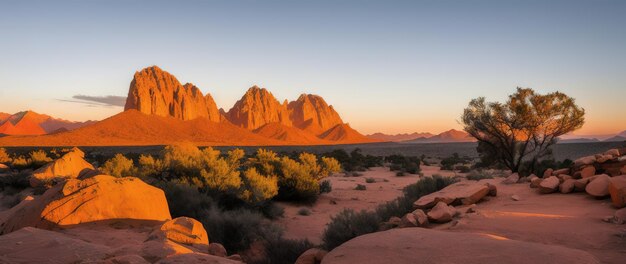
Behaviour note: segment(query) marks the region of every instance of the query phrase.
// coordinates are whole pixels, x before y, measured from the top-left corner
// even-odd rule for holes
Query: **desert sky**
[[[451,128],[460,128],[458,121],[463,109],[472,98],[484,96],[489,100],[502,101],[519,86],[533,88],[541,93],[560,91],[572,96],[587,112],[587,123],[577,134],[611,134],[626,129],[624,102],[626,93],[626,1],[393,1],[304,1],[0,1],[0,112],[12,113],[27,109],[71,120],[102,119],[122,111],[124,99],[134,72],[150,65],[157,65],[175,75],[182,82],[192,82],[205,93],[211,93],[220,107],[229,109],[249,87],[255,84],[267,88],[280,100],[297,98],[301,92],[322,95],[351,126],[363,133],[441,132]]]

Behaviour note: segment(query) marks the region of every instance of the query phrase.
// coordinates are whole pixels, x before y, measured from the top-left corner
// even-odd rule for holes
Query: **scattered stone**
[[[417,221],[415,217],[412,213],[407,213],[401,218],[402,222],[401,221],[400,227],[404,228],[407,227],[417,227],[418,225]]]
[[[453,216],[456,214],[456,209],[455,211],[453,207],[449,206],[444,202],[439,201],[430,211],[429,211],[427,215],[430,221],[431,221],[439,223],[445,223],[451,221]]]
[[[416,220],[417,224],[417,226],[422,227],[426,226],[429,224],[427,215],[424,211],[420,209],[416,209],[416,210],[412,212],[412,213]]]
[[[581,192],[585,191],[585,189],[587,185],[591,180],[595,179],[595,175],[594,177],[592,177],[580,179],[575,180],[574,185],[574,191]]]
[[[572,176],[563,174],[559,175],[556,177],[560,179],[559,180],[561,183],[565,181],[565,180],[572,179]]]
[[[489,196],[493,196],[493,197],[497,196],[497,187],[495,185],[488,183],[486,183],[487,186],[489,190],[488,195]]]
[[[593,166],[586,166],[580,171],[581,175],[581,178],[587,178],[596,175],[596,168]]]
[[[530,187],[533,188],[538,188],[543,180],[544,179],[538,178],[533,178],[535,179],[531,179]],[[550,177],[552,177],[551,175]]]
[[[576,180],[572,179],[567,179],[562,183],[560,184],[559,189],[561,193],[565,193],[564,194],[573,192],[575,185]]]
[[[296,264],[319,264],[328,252],[324,250],[316,248],[312,248],[307,250],[299,256],[295,263]]]
[[[570,168],[562,168],[564,169],[555,170],[553,171],[552,176],[557,176],[562,174],[567,175],[571,174],[570,173]]]
[[[513,201],[520,201],[520,197],[517,195],[512,195],[511,198]]]
[[[502,182],[505,184],[513,184],[518,182],[520,178],[519,174],[518,173],[514,173],[509,176]]]
[[[612,177],[609,182],[608,191],[611,197],[612,202],[613,206],[618,207],[616,208],[621,208],[626,206],[626,175],[621,175],[623,176]]]
[[[543,176],[543,178],[546,178],[552,176],[554,170],[551,168],[549,168],[545,170]]]
[[[585,165],[590,165],[597,161],[595,155],[591,155],[593,156],[588,156],[577,159],[574,161],[574,165],[577,167],[579,167]]]
[[[168,220],[150,234],[149,238],[150,240],[159,239],[168,239],[179,244],[192,245],[198,244],[209,245],[208,235],[202,224],[198,221],[192,218],[186,217],[179,217],[172,220]]]
[[[585,188],[585,190],[588,194],[593,196],[596,197],[604,197],[608,195],[609,195],[608,186],[609,186],[610,178],[612,178],[605,174],[601,174],[596,177],[596,178],[589,182]]]
[[[541,193],[546,194],[552,193],[556,191],[560,183],[559,179],[555,176],[552,176],[545,179],[539,184],[539,188]]]

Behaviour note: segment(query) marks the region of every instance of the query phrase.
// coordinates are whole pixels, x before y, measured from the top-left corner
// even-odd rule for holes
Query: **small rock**
[[[514,173],[509,176],[502,182],[505,184],[513,184],[518,182],[520,178],[518,173]]]
[[[227,256],[227,252],[223,245],[219,243],[210,243],[208,247],[208,253],[211,255],[222,257],[226,257]]]
[[[581,175],[581,178],[587,178],[595,175],[596,171],[595,167],[593,166],[586,166],[580,171]]]
[[[520,201],[520,197],[517,195],[512,195],[511,198],[513,201]]]
[[[572,176],[564,174],[561,174],[556,177],[559,178],[559,180],[561,183],[568,179],[572,179]]]
[[[626,208],[623,208],[615,211],[614,217],[615,223],[619,224],[623,224],[626,223]]]
[[[543,178],[547,178],[551,176],[552,176],[554,170],[551,168],[549,168],[545,170],[543,176]]]
[[[626,206],[626,175],[621,175],[623,176],[612,177],[609,181],[608,191],[611,197],[612,202],[613,206],[617,208],[621,208]]]
[[[402,220],[400,226],[401,227],[417,227],[418,225],[417,221],[413,213],[407,213],[400,219]]]
[[[423,227],[428,225],[429,224],[428,219],[428,217],[424,211],[420,209],[416,209],[416,210],[412,212],[417,223],[417,226]]]
[[[585,191],[586,185],[593,179],[595,179],[595,175],[594,177],[585,178],[583,179],[579,179],[575,180],[574,185],[574,191],[578,192],[582,192]]]
[[[565,168],[561,169],[553,171],[552,175],[555,176],[562,175],[560,174],[569,175],[570,173],[570,168]]]
[[[552,193],[556,191],[560,183],[559,179],[555,176],[552,176],[545,179],[539,184],[539,188],[541,193],[546,194]]]
[[[307,250],[299,256],[295,263],[296,264],[316,264],[321,263],[322,260],[328,252],[324,250],[316,248],[312,248]]]
[[[445,223],[451,221],[453,216],[456,214],[456,210],[454,210],[452,206],[448,206],[445,202],[439,202],[427,213],[429,220],[430,220],[434,222],[441,223]]]
[[[585,190],[588,194],[593,196],[596,197],[604,197],[610,194],[608,188],[611,176],[610,178],[607,174],[602,174],[597,176],[594,180],[590,181],[585,188]]]
[[[392,225],[398,227],[396,226],[400,226],[402,222],[402,219],[398,217],[397,217],[393,216],[395,217],[390,217],[388,221],[387,222]]]
[[[619,150],[617,149],[611,149],[607,151],[603,154],[608,155],[610,155],[614,157],[615,159],[615,157],[619,157],[620,155]]]
[[[597,161],[595,155],[591,156],[588,156],[580,158],[574,161],[574,165],[578,167],[581,166],[586,165],[590,165]]]
[[[4,172],[9,170],[10,169],[7,165],[0,163],[0,172]]]
[[[489,187],[488,188],[489,192],[488,193],[489,196],[493,196],[493,197],[497,196],[497,187],[495,185],[488,183],[485,184]]]
[[[544,179],[538,178],[533,178],[535,179],[531,179],[530,187],[533,188],[538,188],[543,180]]]
[[[568,179],[561,183],[559,187],[560,192],[565,194],[567,193],[571,193],[574,189],[576,180],[572,179]]]
[[[596,159],[597,163],[601,163],[601,164],[613,159],[614,157],[612,155],[600,154],[598,155],[596,155]]]

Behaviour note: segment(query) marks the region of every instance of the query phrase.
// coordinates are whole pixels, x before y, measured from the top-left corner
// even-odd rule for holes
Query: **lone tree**
[[[543,95],[535,93],[533,89],[517,87],[517,92],[511,95],[506,103],[492,102],[486,102],[484,97],[471,100],[462,117],[462,121],[465,131],[478,140],[479,144],[477,150],[483,162],[501,163],[513,172],[518,172],[523,161],[530,161],[531,172],[539,159],[551,153],[550,146],[557,142],[558,137],[582,127],[584,123],[584,109],[577,106],[574,99],[560,92],[555,92]]]

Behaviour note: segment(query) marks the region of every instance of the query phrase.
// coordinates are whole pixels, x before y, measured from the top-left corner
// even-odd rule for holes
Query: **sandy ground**
[[[405,186],[415,183],[420,179],[419,175],[407,174],[401,177],[396,176],[395,172],[389,171],[389,168],[377,167],[364,172],[362,176],[354,177],[348,177],[340,176],[327,178],[332,183],[332,190],[330,193],[322,194],[314,205],[310,206],[302,205],[296,205],[289,203],[280,203],[285,209],[284,217],[277,222],[285,228],[285,238],[299,239],[306,238],[316,244],[321,243],[321,236],[325,228],[326,224],[330,221],[331,217],[346,208],[350,208],[358,211],[363,209],[370,210],[375,208],[379,204],[393,200],[402,194],[402,190]],[[444,176],[454,176],[456,173],[449,171],[441,171],[439,167],[433,166],[422,166],[422,173],[426,176],[437,174]],[[298,212],[301,208],[308,208],[312,213],[307,216],[299,215]],[[367,189],[362,191],[355,190],[357,184],[365,185]],[[366,178],[375,178],[375,183],[366,183]]]
[[[609,199],[597,200],[583,193],[563,194],[557,193],[545,195],[539,194],[537,189],[531,189],[527,183],[510,185],[501,184],[502,178],[487,180],[498,187],[498,197],[490,197],[476,205],[476,213],[468,214],[450,223],[430,227],[437,229],[443,229],[458,232],[486,233],[509,239],[533,242],[551,245],[558,245],[586,251],[594,255],[603,263],[625,263],[626,255],[626,225],[617,225],[601,221],[604,217],[613,215],[616,209],[611,206]],[[277,221],[286,228],[285,236],[289,238],[307,238],[314,243],[320,243],[322,233],[331,217],[345,208],[351,208],[356,210],[373,209],[379,204],[393,199],[400,195],[403,187],[420,179],[417,175],[397,177],[385,168],[375,168],[358,177],[329,177],[333,187],[332,192],[322,195],[316,204],[310,207],[311,214],[307,216],[298,215],[298,210],[304,206],[282,204],[285,208],[285,217]],[[423,166],[424,175],[440,174],[444,176],[454,176],[454,172],[440,171],[438,167]],[[358,183],[368,186],[366,191],[353,190]],[[376,179],[376,183],[365,183],[365,179],[370,177]],[[520,196],[520,201],[511,200],[512,195]]]

